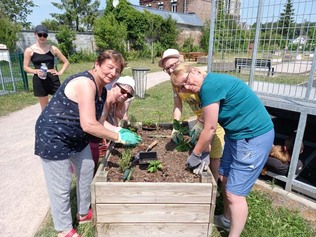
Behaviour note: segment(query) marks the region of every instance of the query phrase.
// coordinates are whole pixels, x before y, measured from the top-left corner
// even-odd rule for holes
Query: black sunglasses
[[[40,33],[36,34],[39,36],[37,37],[42,37],[47,38],[48,36],[48,34],[44,33],[45,34]]]
[[[120,89],[121,94],[126,94],[127,96],[127,98],[131,98],[134,96],[132,94],[127,91],[118,84],[117,85]]]

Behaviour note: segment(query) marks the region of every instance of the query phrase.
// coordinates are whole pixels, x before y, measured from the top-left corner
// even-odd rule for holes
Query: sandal
[[[89,211],[87,215],[83,216],[83,217],[78,214],[77,213],[77,218],[79,225],[82,224],[90,222],[92,222],[92,209],[89,209]]]
[[[64,232],[58,233],[57,237],[82,237],[75,231],[77,230],[73,229],[71,230],[65,235],[62,233]]]

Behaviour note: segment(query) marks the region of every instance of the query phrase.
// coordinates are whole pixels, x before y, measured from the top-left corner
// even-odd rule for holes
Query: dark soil
[[[200,177],[192,173],[188,170],[186,170],[186,161],[189,155],[189,152],[181,152],[175,151],[175,145],[170,138],[171,130],[167,129],[153,130],[143,130],[136,132],[142,136],[142,143],[135,148],[131,148],[133,157],[136,157],[140,152],[144,152],[150,144],[156,140],[159,142],[150,152],[157,152],[157,157],[163,166],[163,168],[154,173],[148,172],[146,168],[140,167],[138,164],[134,166],[132,176],[130,182],[184,182],[189,183],[196,182],[200,182]],[[108,176],[109,182],[123,182],[122,178],[123,174],[119,166],[119,160],[124,149],[128,149],[116,144],[113,150],[108,163],[109,171]]]

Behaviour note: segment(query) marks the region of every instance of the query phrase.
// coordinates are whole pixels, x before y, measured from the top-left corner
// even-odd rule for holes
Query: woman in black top
[[[67,59],[57,47],[47,44],[48,31],[43,25],[39,25],[35,27],[35,33],[36,43],[29,47],[25,49],[24,56],[24,68],[25,72],[29,73],[34,74],[33,79],[33,86],[34,96],[38,97],[42,111],[48,102],[48,94],[52,95],[56,92],[60,85],[59,75],[62,75],[69,65],[69,61]],[[39,79],[43,75],[40,69],[42,63],[46,63],[48,69],[46,79]],[[64,64],[59,72],[54,67],[54,58],[57,57]],[[34,69],[29,66],[31,61],[36,69]]]

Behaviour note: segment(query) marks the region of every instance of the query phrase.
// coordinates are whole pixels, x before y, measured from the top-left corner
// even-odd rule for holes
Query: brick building
[[[153,0],[140,0],[139,3],[140,6],[166,11],[178,13],[194,13],[204,22],[210,19],[211,9],[212,0],[159,0],[161,1]],[[224,6],[226,13],[233,15],[238,19],[240,14],[240,10],[241,0],[216,0],[219,1],[224,1]]]

